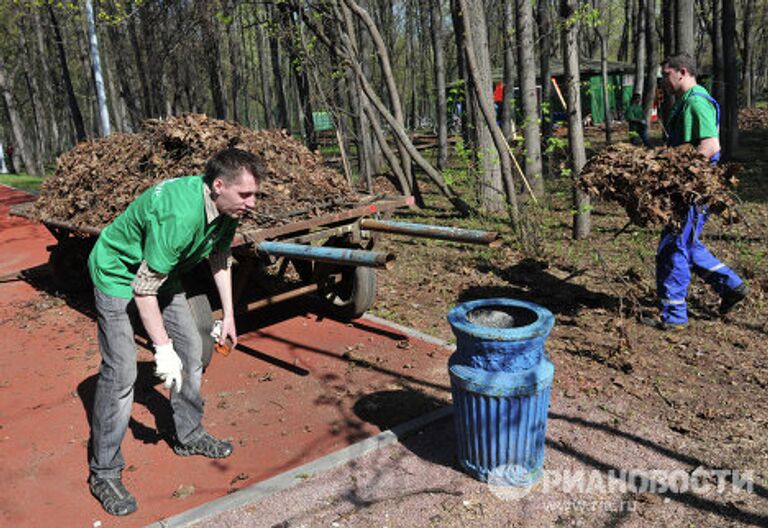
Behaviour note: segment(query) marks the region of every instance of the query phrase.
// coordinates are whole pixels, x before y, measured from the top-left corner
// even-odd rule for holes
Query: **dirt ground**
[[[747,164],[739,191],[746,222],[728,227],[713,219],[705,230],[707,247],[748,280],[751,297],[724,319],[717,314],[717,297],[698,279],[693,280],[690,295],[691,326],[684,332],[659,332],[638,324],[638,316],[655,314],[654,257],[658,231],[631,227],[622,231],[627,219],[621,208],[597,203],[592,213],[592,237],[578,242],[570,240],[570,191],[566,181],[551,181],[551,205],[538,233],[541,249],[536,253],[524,252],[504,224],[460,219],[447,208],[435,207],[402,215],[403,220],[496,229],[504,234],[505,246],[495,249],[392,237],[381,240],[377,248],[397,253],[396,268],[379,273],[378,299],[372,313],[450,341],[452,337],[445,315],[458,302],[487,297],[509,297],[530,300],[551,309],[557,321],[546,347],[556,369],[548,425],[545,470],[554,474],[570,471],[603,477],[612,471],[709,471],[710,494],[612,490],[572,493],[540,484],[521,498],[470,479],[457,468],[451,420],[441,421],[395,445],[323,475],[308,476],[302,485],[221,517],[205,526],[345,527],[476,526],[768,526],[768,445],[765,434],[768,417],[768,361],[763,344],[768,336],[766,237],[768,231],[767,130],[742,136],[741,161]],[[419,369],[407,368],[409,387],[428,396],[429,408],[450,402],[446,373],[433,372],[433,383],[424,389]],[[750,491],[738,490],[738,475],[748,476]],[[722,483],[713,470],[724,474],[723,491],[711,490]]]
[[[579,420],[600,424],[597,431],[569,447],[569,441],[550,439],[549,452],[562,462],[562,455],[581,463],[580,451],[612,452],[629,437],[635,447],[653,445],[676,461],[674,467],[690,472],[698,467],[752,471],[754,492],[736,497],[720,497],[711,503],[688,501],[672,505],[661,496],[636,495],[629,498],[644,501],[642,518],[631,513],[616,524],[682,526],[745,524],[768,525],[768,441],[768,358],[765,346],[768,330],[766,239],[768,232],[768,193],[765,181],[768,158],[764,148],[768,130],[743,134],[738,158],[745,166],[738,193],[745,222],[727,227],[714,218],[705,229],[705,242],[712,252],[742,275],[752,290],[749,298],[725,319],[717,314],[718,297],[699,279],[694,277],[689,297],[691,324],[685,332],[662,332],[640,325],[637,317],[657,314],[655,302],[654,258],[658,231],[631,227],[620,233],[627,220],[624,211],[609,204],[596,204],[592,216],[592,236],[583,241],[571,241],[567,184],[554,184],[552,208],[556,211],[540,231],[541,254],[527,257],[511,239],[502,249],[470,248],[435,241],[385,240],[380,246],[398,253],[396,270],[380,274],[379,298],[373,313],[446,339],[452,338],[445,314],[456,302],[495,296],[530,300],[551,309],[558,320],[546,347],[557,369],[552,390],[553,409],[567,407],[578,410]],[[653,462],[643,450],[627,447],[619,467],[653,469]],[[549,519],[568,524],[592,525],[599,517],[572,509]],[[411,220],[456,224],[458,220],[445,211],[414,213]],[[371,519],[360,505],[361,522],[355,522],[354,512],[344,516],[344,526],[363,526]],[[600,454],[585,468],[606,470]],[[477,517],[470,525],[485,526],[489,517]],[[474,495],[461,500],[477,501]]]

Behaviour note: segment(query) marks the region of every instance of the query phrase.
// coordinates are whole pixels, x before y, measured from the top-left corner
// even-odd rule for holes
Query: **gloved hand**
[[[164,383],[164,388],[169,389],[175,384],[177,393],[181,391],[182,381],[182,362],[174,349],[172,341],[169,341],[167,344],[154,346],[155,350],[155,373]]]

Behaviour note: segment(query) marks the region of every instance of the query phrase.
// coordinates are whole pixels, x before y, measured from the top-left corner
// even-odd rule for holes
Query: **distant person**
[[[108,514],[122,516],[137,510],[136,499],[124,488],[121,477],[125,464],[121,451],[121,444],[129,424],[137,371],[133,323],[139,317],[155,349],[155,373],[169,390],[175,428],[173,451],[180,456],[200,455],[210,458],[225,458],[233,452],[233,444],[210,435],[202,426],[203,400],[200,394],[203,346],[179,277],[207,258],[220,297],[223,313],[220,344],[229,338],[235,347],[237,341],[232,296],[230,247],[239,220],[246,210],[254,207],[259,181],[266,171],[260,159],[243,150],[232,148],[217,153],[206,164],[205,174],[165,180],[145,191],[102,231],[90,255],[88,265],[93,280],[101,362],[93,404],[89,488]]]
[[[643,323],[664,330],[683,330],[688,322],[686,298],[692,270],[713,287],[721,298],[719,313],[726,314],[738,303],[747,297],[748,289],[743,280],[732,270],[711,254],[699,239],[708,215],[705,207],[691,205],[684,223],[679,232],[665,227],[660,240],[656,257],[656,275],[658,295],[661,307],[661,320],[643,319]],[[719,105],[702,86],[697,84],[695,60],[684,54],[671,57],[664,62],[662,71],[664,88],[677,97],[667,122],[668,145],[673,147],[688,143],[696,147],[698,153],[715,163],[720,159],[719,124]]]
[[[7,155],[7,167],[8,171],[12,174],[16,174],[17,172],[15,167],[14,158],[14,150],[13,145],[9,144],[6,149]]]
[[[642,102],[641,95],[636,92],[632,97],[626,112],[626,118],[629,124],[630,138],[630,142],[635,145],[641,142],[645,147],[650,148],[651,144],[648,135],[648,127]]]
[[[6,174],[8,173],[8,169],[6,165],[5,157],[5,153],[2,142],[1,144],[0,142],[0,174]]]

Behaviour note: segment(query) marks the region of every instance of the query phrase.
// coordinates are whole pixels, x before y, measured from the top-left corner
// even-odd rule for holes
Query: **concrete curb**
[[[453,406],[448,406],[433,411],[425,415],[396,426],[375,436],[359,442],[276,476],[179,514],[151,524],[146,528],[186,528],[213,518],[224,513],[247,505],[279,492],[293,487],[303,482],[306,476],[327,471],[372,452],[396,443],[400,439],[433,423],[453,414]],[[396,324],[378,317],[366,315],[362,318],[375,323],[388,326],[412,337],[450,349],[455,347],[441,339],[422,333],[415,329]]]

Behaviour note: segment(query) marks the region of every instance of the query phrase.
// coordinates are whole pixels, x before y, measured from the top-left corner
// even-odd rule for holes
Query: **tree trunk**
[[[539,31],[541,48],[540,59],[542,97],[542,101],[548,105],[549,112],[542,112],[542,138],[545,143],[552,136],[553,120],[553,110],[550,103],[552,99],[552,82],[551,84],[552,73],[550,59],[553,53],[552,24],[552,10],[549,0],[546,0],[539,3]]]
[[[45,129],[43,114],[44,110],[41,98],[41,92],[34,67],[28,67],[24,72],[27,87],[29,91],[33,115],[33,125],[32,127],[34,140],[31,149],[33,162],[35,167],[32,172],[43,173],[45,164],[46,154]],[[28,31],[28,29],[22,20],[20,31],[18,32],[20,49],[25,55],[30,65],[34,65],[33,59],[34,55],[28,45],[25,35]],[[42,61],[46,60],[43,56]]]
[[[270,54],[272,70],[275,84],[275,93],[277,96],[277,127],[288,130],[290,129],[288,114],[288,107],[285,94],[286,94],[280,62],[280,53],[278,40],[273,27],[272,27],[273,31],[268,31],[268,35],[270,46]],[[275,7],[268,5],[268,16],[273,22],[275,19]]]
[[[694,6],[693,0],[676,0],[675,28],[676,46],[675,54],[685,53],[692,57],[695,57]]]
[[[651,116],[656,95],[658,67],[659,62],[658,53],[659,41],[656,29],[656,0],[649,0],[646,9],[646,22],[645,27],[646,37],[645,41],[646,45],[647,66],[643,91],[643,105],[645,118],[650,130],[651,122]]]
[[[469,102],[471,90],[471,82],[466,71],[465,60],[463,49],[463,30],[464,26],[463,15],[459,6],[459,0],[451,0],[451,14],[454,33],[454,39],[456,46],[457,77],[462,83],[460,90],[456,90],[457,106],[461,104],[460,120],[461,128],[461,134],[464,145],[471,147],[471,137],[469,131],[469,127],[471,111],[471,106]]]
[[[67,61],[66,51],[58,22],[53,7],[49,4],[47,8],[54,32],[55,40],[58,52],[59,61],[62,75],[62,80],[65,86],[70,113],[76,134],[76,138],[78,142],[85,140],[87,136],[80,108],[76,98]]]
[[[486,29],[487,25],[482,0],[462,0],[462,10],[465,26],[463,32],[465,37],[464,50],[474,92],[471,98],[474,121],[472,122],[474,154],[474,164],[476,168],[478,199],[481,210],[491,213],[503,211],[505,202],[501,170],[504,162],[499,159],[503,154],[495,148],[491,129],[485,118],[486,111],[492,112],[494,124],[496,120],[492,99],[488,102],[490,109],[483,108],[485,101],[483,96],[489,93],[493,85]]]
[[[215,21],[212,10],[212,4],[205,4],[205,7],[201,10],[199,21],[202,38],[202,43],[204,55],[203,60],[208,77],[209,86],[213,104],[215,117],[219,119],[227,119],[227,105],[225,100],[222,80],[221,75],[222,68],[221,63],[220,52],[219,33],[218,28],[214,27]]]
[[[57,114],[54,109],[54,100],[55,96],[53,86],[53,82],[44,82],[46,93],[45,101],[47,117],[47,129],[50,133],[49,144],[54,154],[58,154],[62,147],[58,122],[56,118]],[[40,15],[40,8],[33,10],[35,22],[34,22],[38,55],[40,60],[42,71],[42,76],[44,80],[53,79],[48,64],[48,57],[42,29],[42,21]]]
[[[506,0],[502,3],[504,12],[502,26],[502,35],[504,55],[503,68],[503,82],[504,86],[503,90],[501,120],[504,137],[509,140],[515,135],[514,111],[513,107],[514,91],[514,78],[515,70],[513,33],[514,31],[514,14],[511,0]],[[549,58],[544,56],[546,52],[542,51],[541,60],[548,62]],[[548,84],[544,81],[543,85]],[[542,100],[547,101],[545,100],[542,95]]]
[[[128,17],[127,29],[133,55],[142,95],[142,118],[153,117],[153,100],[144,60],[142,54],[142,49],[136,28],[134,17]]]
[[[269,43],[265,28],[260,28],[258,37],[256,38],[258,49],[262,102],[264,111],[264,124],[267,129],[275,128],[275,123],[274,108],[272,100],[272,88],[270,81],[269,56],[268,58],[267,50]]]
[[[305,145],[312,151],[317,150],[317,140],[314,125],[309,82],[307,72],[308,65],[304,59],[303,42],[300,31],[295,22],[296,17],[302,15],[297,11],[301,8],[297,6],[292,7],[281,3],[278,8],[281,13],[281,24],[287,31],[288,36],[285,40],[285,46],[288,51],[297,88],[300,113],[303,121],[302,125]]]
[[[467,0],[459,0],[460,9],[465,26],[463,27],[464,47],[467,70],[471,77],[475,98],[478,103],[478,111],[485,121],[483,129],[490,136],[496,151],[494,156],[490,140],[486,146],[479,142],[477,149],[483,157],[484,171],[489,169],[487,160],[491,160],[494,167],[500,166],[501,172],[492,178],[487,174],[481,174],[479,180],[481,186],[480,190],[481,206],[493,212],[500,209],[493,209],[502,196],[501,189],[503,182],[507,197],[514,229],[521,229],[516,191],[511,170],[511,156],[508,145],[496,121],[488,78],[490,77],[490,67],[485,32],[478,28],[486,23],[481,2],[469,11]],[[480,44],[475,44],[475,34],[481,38]],[[484,59],[478,60],[477,52],[485,55]],[[483,141],[484,137],[478,133],[478,142]],[[476,123],[479,130],[482,123]]]
[[[610,87],[608,73],[608,38],[605,26],[607,21],[603,21],[598,25],[597,32],[600,43],[601,74],[602,82],[602,97],[604,109],[604,116],[605,120],[604,125],[606,144],[610,145],[612,143],[611,130],[612,113],[610,107],[610,96],[609,89]],[[602,0],[600,7],[600,11],[605,14],[608,11],[606,3]]]
[[[367,11],[362,8],[353,0],[343,0],[346,5],[366,26],[376,48],[383,77],[390,100],[390,105],[395,118],[402,127],[405,123],[399,93],[392,70],[388,51],[381,35],[375,23]],[[418,200],[419,205],[423,205],[415,178],[411,168],[411,159],[404,145],[398,143],[398,150],[400,154],[402,168],[411,188],[411,191]]]
[[[536,89],[536,66],[534,52],[533,27],[534,22],[532,3],[528,0],[516,0],[516,31],[518,47],[518,76],[523,115],[523,122],[521,126],[523,131],[525,151],[525,174],[535,195],[541,198],[544,194],[544,182],[542,176],[540,129]]]
[[[645,77],[646,55],[645,35],[646,35],[645,29],[646,17],[645,13],[647,0],[638,0],[638,6],[636,23],[635,28],[635,75],[633,89],[633,93],[642,93]]]
[[[35,161],[32,149],[24,133],[24,125],[13,95],[13,80],[8,74],[5,66],[4,59],[0,55],[0,90],[10,122],[16,152],[21,158],[22,163],[29,174],[35,176],[44,176],[44,170]],[[18,173],[20,168],[16,165],[15,169]]]
[[[446,79],[443,47],[444,43],[442,25],[442,15],[439,0],[430,0],[430,24],[434,61],[434,74],[437,93],[435,110],[438,147],[436,164],[438,169],[442,170],[446,168],[448,155],[447,105],[446,96]]]
[[[91,60],[91,64],[95,87],[96,96],[99,119],[99,129],[101,136],[106,137],[111,133],[111,128],[107,100],[105,86],[102,72],[94,14],[92,0],[86,0],[85,5],[89,42],[89,49]]]
[[[579,25],[577,20],[573,18],[576,10],[576,0],[561,0],[561,17],[562,23],[568,21],[563,30],[563,62],[565,71],[568,113],[568,132],[573,184],[573,193],[574,211],[572,235],[574,239],[582,239],[588,237],[590,230],[590,200],[589,195],[580,189],[576,183],[586,160],[582,123],[580,93],[580,82],[578,48],[578,39]]]
[[[723,153],[725,158],[732,158],[738,143],[738,75],[735,40],[736,22],[734,0],[722,0],[723,10],[722,26],[723,44],[723,56],[725,67],[725,97],[724,104],[721,103],[721,123],[722,129],[721,136],[724,140],[723,145]]]
[[[753,26],[752,21],[755,10],[755,0],[745,0],[744,7],[742,27],[743,42],[744,42],[742,54],[743,66],[743,99],[745,107],[751,107],[752,103],[754,68],[754,48],[752,40],[753,36],[752,31]]]
[[[142,110],[136,104],[136,98],[130,78],[127,74],[129,70],[125,55],[122,51],[124,47],[122,32],[118,27],[111,24],[107,26],[107,34],[114,50],[115,64],[117,71],[122,73],[117,76],[120,95],[126,106],[130,119],[131,129],[138,130],[143,118]]]

